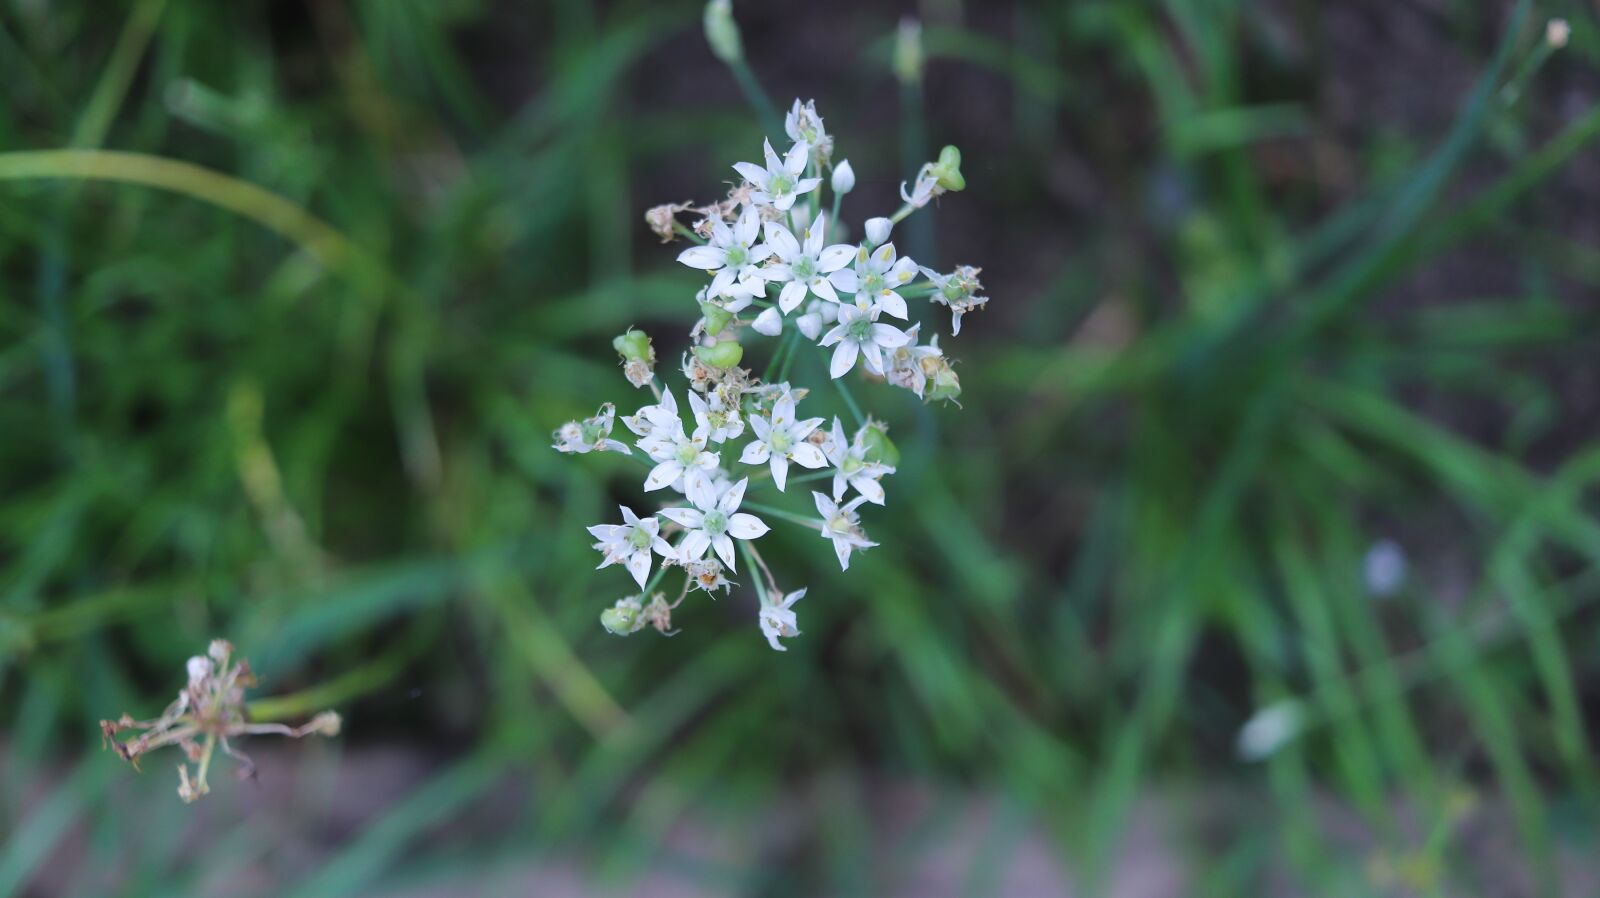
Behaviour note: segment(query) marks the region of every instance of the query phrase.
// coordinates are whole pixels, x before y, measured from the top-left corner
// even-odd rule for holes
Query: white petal
[[[858,353],[858,344],[852,340],[841,340],[834,353],[830,365],[830,376],[835,379],[842,377],[855,365]],[[842,330],[842,328],[835,328],[835,332]]]
[[[644,491],[652,491],[664,488],[672,484],[684,471],[683,465],[674,459],[660,463],[652,469],[645,482]]]
[[[736,513],[729,516],[728,531],[735,538],[746,540],[756,539],[769,532],[770,528],[759,517],[746,513]]]
[[[678,255],[678,261],[692,268],[709,271],[723,267],[726,263],[726,255],[724,250],[713,246],[703,246],[697,245],[685,249]]]
[[[870,373],[881,375],[883,374],[882,350],[877,343],[869,342],[860,345],[865,367]]]
[[[717,508],[725,514],[732,514],[738,509],[745,494],[749,479],[743,478],[728,489],[718,501]]]
[[[789,174],[797,176],[803,172],[808,161],[809,145],[803,141],[795,143],[788,152],[784,160],[784,168]]]
[[[782,163],[770,144],[770,140],[764,139],[764,144],[763,153],[767,171],[775,173],[782,170]]]
[[[848,570],[850,552],[852,547],[846,539],[840,538],[831,538],[838,559],[841,565],[841,570]]]
[[[825,273],[831,273],[848,266],[855,256],[855,247],[845,244],[839,244],[824,248],[817,255],[819,269]]]
[[[770,467],[775,485],[780,492],[785,491],[786,478],[788,467],[788,461],[783,455],[773,454],[770,459]]]
[[[819,469],[827,466],[827,461],[820,449],[810,442],[801,442],[794,446],[791,454],[794,461],[807,469]]]
[[[764,226],[764,232],[766,243],[777,255],[781,259],[786,262],[792,262],[801,255],[801,249],[800,244],[792,234],[781,224],[777,222],[767,222]]]
[[[785,392],[774,402],[771,422],[774,429],[783,428],[787,430],[787,426],[793,423],[796,413],[795,402],[791,393]]]
[[[869,477],[855,477],[850,480],[850,484],[868,501],[874,504],[885,505],[885,491],[879,482]]]
[[[877,305],[884,312],[902,320],[908,320],[908,310],[904,299],[899,294],[892,291],[886,291],[876,298]]]
[[[667,508],[659,512],[662,516],[683,526],[688,529],[695,530],[703,524],[703,514],[700,510],[692,508]]]
[[[717,554],[731,570],[736,570],[733,540],[725,533],[712,537],[711,544]]]
[[[822,493],[813,491],[813,496],[815,505],[819,513],[824,520],[832,519],[838,512],[838,506],[829,497]]]
[[[679,547],[679,558],[684,561],[695,561],[703,557],[710,544],[710,537],[702,530],[692,530],[687,535]]]
[[[828,282],[840,292],[854,294],[859,290],[859,274],[852,268],[842,268],[829,274],[827,278]]]
[[[805,284],[799,281],[791,281],[783,287],[779,297],[779,307],[785,315],[794,310],[807,295],[807,288]]]
[[[754,440],[745,446],[739,461],[746,464],[762,464],[768,460],[770,450],[768,444],[759,440]]]
[[[837,303],[839,299],[834,287],[830,280],[824,277],[816,277],[808,285],[812,293],[827,301]],[[821,323],[819,315],[817,323]]]
[[[747,181],[758,186],[764,186],[769,176],[766,170],[758,165],[746,162],[734,163],[733,168]]]
[[[651,556],[648,550],[634,553],[626,562],[627,568],[642,589],[645,585],[651,564]]]
[[[700,469],[690,473],[686,480],[686,493],[689,499],[695,506],[703,511],[707,511],[715,507],[716,499],[715,487],[710,477]]]
[[[895,348],[908,344],[910,338],[908,334],[890,325],[878,323],[872,326],[873,342],[886,347]]]
[[[641,521],[634,512],[629,507],[619,505],[619,509],[626,524],[636,524]]]
[[[844,339],[847,329],[844,323],[831,328],[825,336],[819,341],[819,345],[824,346],[828,346],[839,342]]]

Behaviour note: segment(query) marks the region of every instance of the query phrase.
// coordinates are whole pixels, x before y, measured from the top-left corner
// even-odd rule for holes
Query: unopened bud
[[[639,629],[643,626],[641,606],[637,599],[627,598],[616,601],[614,606],[604,611],[600,616],[600,622],[605,629],[614,635],[627,636]]]
[[[848,160],[843,160],[835,167],[831,177],[831,189],[836,193],[842,195],[850,193],[853,189],[856,183],[854,171]]]
[[[820,315],[814,312],[809,312],[800,316],[796,321],[796,325],[799,330],[806,338],[814,341],[820,336],[822,328],[822,320]]]
[[[706,38],[714,55],[725,64],[733,64],[742,61],[742,42],[738,26],[733,17],[731,9],[731,0],[709,0],[704,10],[703,23]]]
[[[715,336],[721,333],[733,317],[731,313],[721,307],[709,302],[701,302],[700,307],[705,320],[705,333],[711,336]]]
[[[695,356],[706,366],[716,369],[728,369],[737,365],[742,358],[743,351],[741,345],[734,341],[723,341],[710,346],[699,346],[694,349]]]
[[[915,85],[921,81],[924,63],[920,22],[912,17],[902,18],[897,31],[893,56],[893,69],[896,76],[904,85]]]
[[[865,224],[866,237],[869,245],[875,247],[887,241],[893,228],[893,222],[887,217],[875,217],[867,220]]]
[[[1552,49],[1560,49],[1566,46],[1570,38],[1570,25],[1565,19],[1555,18],[1547,23],[1545,35],[1546,42]]]
[[[776,336],[782,332],[783,326],[783,317],[776,307],[769,307],[761,312],[753,322],[752,327],[755,331],[769,337]]]
[[[892,467],[898,466],[901,457],[898,449],[888,436],[886,425],[878,421],[869,421],[863,430],[861,435],[864,447],[863,457],[870,462],[879,463]]]
[[[927,400],[956,401],[961,393],[959,379],[953,368],[946,365],[941,367],[934,373],[926,395]]]

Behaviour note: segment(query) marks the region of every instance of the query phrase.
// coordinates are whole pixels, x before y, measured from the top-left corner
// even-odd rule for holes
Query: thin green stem
[[[794,523],[810,529],[820,531],[823,524],[818,520],[761,503],[753,502],[747,500],[741,503],[741,508],[755,511]]]
[[[673,225],[674,232],[699,245],[705,245],[707,241],[687,226],[678,221],[674,220]]]
[[[772,101],[747,63],[741,59],[728,64],[730,70],[738,86],[748,102],[761,120],[763,128],[770,134],[782,133],[782,119]]]
[[[849,387],[842,378],[829,378],[845,403],[858,426],[865,426],[866,418]],[[826,360],[828,355],[825,349],[822,356]]]
[[[741,540],[735,540],[736,544],[747,565],[747,569],[756,569],[758,566],[753,558],[752,551],[747,541]],[[756,576],[753,581],[760,603],[764,606],[768,604],[768,593],[760,577]]]

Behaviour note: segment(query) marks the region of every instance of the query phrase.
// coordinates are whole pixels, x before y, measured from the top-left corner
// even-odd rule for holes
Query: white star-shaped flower
[[[623,417],[622,421],[639,439],[634,443],[647,454],[651,454],[660,447],[668,444],[675,425],[681,429],[681,422],[675,400],[669,390],[664,392],[657,404],[641,406],[633,415]]]
[[[809,293],[832,302],[839,302],[836,289],[849,293],[855,292],[857,285],[857,273],[848,267],[855,254],[855,247],[845,244],[824,246],[827,217],[818,215],[818,220],[805,230],[804,244],[779,222],[765,223],[766,245],[772,249],[778,261],[763,268],[763,275],[768,281],[784,284],[779,296],[779,307],[786,315],[799,305]]]
[[[759,623],[761,630],[774,650],[787,651],[779,641],[779,637],[788,638],[800,635],[795,614],[791,607],[806,594],[807,589],[803,588],[780,597],[775,594],[769,595],[768,602],[762,604],[759,614]]]
[[[697,431],[703,431],[709,441],[718,443],[737,438],[744,432],[744,422],[737,401],[729,402],[721,386],[708,393],[707,398],[703,399],[698,394],[691,391],[688,395],[690,405],[697,423]]]
[[[885,504],[885,492],[879,480],[882,476],[896,472],[894,467],[866,460],[865,430],[858,430],[853,442],[846,442],[840,420],[835,416],[829,441],[825,450],[826,457],[835,469],[832,485],[834,501],[841,500],[848,487],[852,487],[869,502],[879,505]]]
[[[587,453],[593,451],[614,451],[631,455],[631,450],[622,442],[609,438],[615,420],[615,406],[611,403],[604,403],[596,415],[581,421],[569,421],[553,434],[554,439],[553,448],[564,453]]]
[[[666,558],[675,558],[675,550],[659,534],[659,521],[652,517],[640,520],[629,507],[619,506],[624,523],[595,525],[586,529],[599,541],[593,547],[605,556],[597,569],[620,563],[624,565],[640,586],[644,588],[650,568],[652,550]]]
[[[797,98],[785,116],[785,132],[792,141],[805,143],[812,150],[812,155],[818,164],[824,164],[831,156],[834,143],[832,136],[826,132],[822,118],[817,112],[814,100],[807,100],[804,104]]]
[[[816,507],[823,520],[822,536],[831,541],[843,570],[848,570],[849,558],[852,550],[862,550],[879,545],[867,539],[860,527],[856,510],[867,498],[860,495],[841,506],[821,492],[812,492]]]
[[[732,167],[755,187],[750,196],[751,202],[760,205],[770,205],[781,211],[788,211],[799,196],[816,189],[821,182],[820,177],[801,177],[808,161],[809,145],[804,142],[795,143],[783,159],[778,158],[769,141],[764,140],[765,167],[746,162],[738,162]]]
[[[858,287],[855,291],[857,306],[872,302],[885,312],[902,320],[908,320],[908,312],[904,298],[896,290],[910,282],[918,271],[918,265],[910,258],[897,259],[894,243],[886,243],[870,253],[864,246],[856,251],[855,265]]]
[[[732,227],[717,218],[711,218],[712,235],[707,244],[689,247],[679,254],[678,261],[690,267],[715,273],[707,294],[714,297],[722,295],[736,281],[757,277],[760,271],[759,264],[771,255],[771,250],[764,244],[755,243],[760,231],[760,215],[754,204],[746,205]]]
[[[915,345],[920,327],[920,322],[906,330],[907,343],[887,354],[885,369],[885,377],[890,384],[912,390],[919,398],[923,398],[931,368],[935,373],[944,363],[942,350],[938,347],[938,334],[933,335],[928,345]]]
[[[775,486],[784,492],[789,462],[793,461],[807,468],[816,469],[826,466],[827,462],[821,450],[807,439],[824,420],[819,417],[797,422],[795,402],[791,393],[785,391],[774,403],[770,420],[759,416],[752,416],[750,423],[756,437],[743,450],[740,461],[747,464],[769,463]]]
[[[841,303],[838,310],[838,323],[819,341],[822,346],[837,345],[830,363],[831,378],[840,378],[854,367],[858,356],[863,357],[865,368],[873,374],[884,375],[883,353],[905,345],[910,339],[906,333],[892,326],[874,322],[879,307],[874,305],[865,310],[855,304]]]
[[[948,306],[952,312],[952,335],[959,335],[962,317],[965,313],[979,309],[986,305],[990,298],[976,295],[983,287],[977,276],[982,270],[965,264],[957,267],[951,274],[943,275],[925,267],[919,270],[934,283],[936,291],[929,299]]]
[[[694,507],[662,509],[661,515],[684,526],[688,532],[678,548],[678,558],[683,562],[699,561],[710,547],[730,570],[736,570],[733,539],[753,540],[768,532],[770,528],[760,519],[747,513],[738,512],[748,481],[744,478],[719,495],[709,478],[691,478],[688,483],[687,497]]]
[[[669,391],[664,391],[662,405],[657,408],[651,433],[637,443],[657,463],[644,482],[644,491],[653,491],[670,486],[683,492],[688,488],[685,481],[686,475],[693,473],[699,475],[688,479],[688,483],[707,478],[706,472],[716,469],[719,459],[718,453],[707,452],[707,430],[699,426],[692,434],[686,431],[681,420],[677,415],[677,406]],[[666,417],[669,406],[671,417]]]

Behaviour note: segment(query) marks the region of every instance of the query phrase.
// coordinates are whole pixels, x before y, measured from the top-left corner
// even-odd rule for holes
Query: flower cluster
[[[226,640],[212,640],[206,655],[191,657],[187,663],[188,683],[159,718],[140,722],[125,714],[117,720],[101,720],[102,740],[136,768],[142,755],[170,744],[181,747],[188,763],[178,764],[179,783],[178,794],[186,802],[192,802],[209,792],[208,773],[216,749],[238,761],[240,779],[253,777],[255,768],[250,759],[233,745],[233,740],[246,735],[281,735],[295,739],[314,734],[332,737],[338,735],[342,722],[337,712],[323,711],[298,728],[279,723],[251,722],[243,691],[256,683],[247,660],[232,661],[233,647]],[[120,735],[131,729],[139,735],[125,739]]]
[[[623,451],[644,466],[642,493],[670,495],[646,516],[621,506],[621,521],[590,526],[602,567],[624,566],[641,591],[619,599],[600,616],[606,631],[622,636],[650,627],[671,635],[671,613],[693,588],[715,595],[736,585],[727,577],[747,562],[759,599],[758,628],[775,650],[800,633],[794,607],[806,590],[781,590],[755,544],[770,531],[769,520],[806,527],[830,542],[841,568],[848,570],[852,555],[876,546],[861,526],[862,507],[887,503],[883,479],[895,473],[898,456],[884,423],[861,415],[846,379],[852,374],[909,391],[925,401],[958,399],[961,384],[936,335],[924,342],[910,302],[920,299],[949,308],[951,334],[959,333],[963,315],[985,307],[978,269],[965,264],[945,273],[919,264],[890,241],[895,225],[942,194],[964,189],[958,150],[948,146],[901,191],[905,203],[893,216],[869,218],[854,237],[838,214],[844,197],[855,188],[855,172],[847,160],[834,161],[835,144],[813,102],[794,101],[784,120],[788,145],[781,154],[767,139],[759,161],[731,165],[739,180],[725,198],[704,204],[670,203],[648,210],[645,223],[665,242],[688,240],[677,261],[708,277],[693,298],[698,314],[680,363],[685,386],[675,392],[656,372],[656,355],[646,334],[631,329],[614,341],[630,384],[651,390],[654,400],[619,419],[633,436],[631,447],[612,437],[615,408],[606,403],[595,416],[557,429],[554,448],[566,452]],[[857,422],[848,430],[839,417],[805,414],[816,401],[794,372],[813,372],[834,385]],[[773,341],[763,374],[741,366],[750,334]],[[674,567],[685,580],[671,603],[655,586]],[[812,501],[798,511],[767,503],[808,490]]]

